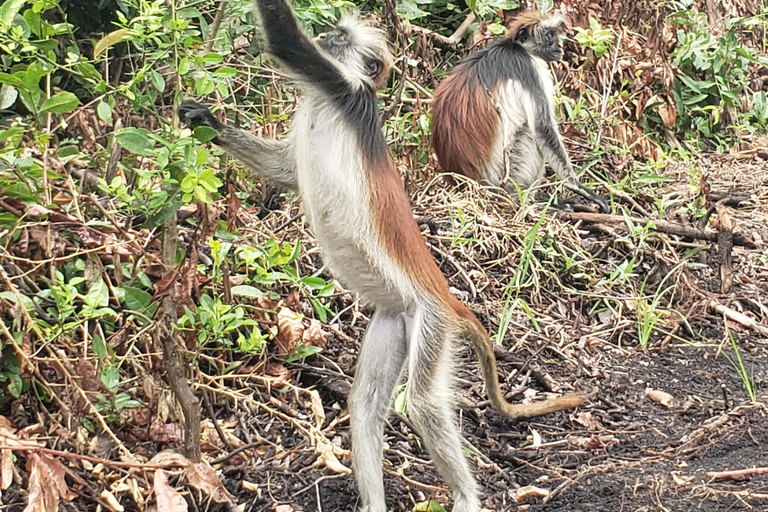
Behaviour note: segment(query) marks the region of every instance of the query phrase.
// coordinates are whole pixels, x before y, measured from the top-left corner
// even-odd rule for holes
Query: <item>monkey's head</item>
[[[509,37],[522,46],[528,53],[536,56],[548,62],[561,60],[564,54],[560,37],[560,32],[564,24],[564,18],[560,14],[548,16],[536,11],[528,11],[515,18],[509,26]]]
[[[360,19],[355,13],[344,16],[333,30],[319,35],[315,40],[322,49],[332,57],[360,77],[375,90],[384,88],[392,68],[393,63],[386,37],[382,31],[374,27],[368,22]]]

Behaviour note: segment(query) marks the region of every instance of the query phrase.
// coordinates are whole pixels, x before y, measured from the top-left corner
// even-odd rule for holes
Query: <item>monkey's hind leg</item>
[[[409,331],[409,376],[407,401],[408,415],[424,442],[440,475],[450,486],[454,501],[453,512],[480,512],[480,504],[476,482],[462,451],[462,440],[455,416],[454,402],[454,391],[451,386],[453,367],[452,330],[449,323],[426,307],[419,307],[410,320]]]
[[[394,388],[401,373],[407,352],[407,344],[404,315],[400,313],[393,314],[382,310],[376,310],[363,339],[349,400],[350,424],[352,439],[352,463],[362,503],[361,512],[387,512],[382,476],[383,438],[383,427],[387,414]]]

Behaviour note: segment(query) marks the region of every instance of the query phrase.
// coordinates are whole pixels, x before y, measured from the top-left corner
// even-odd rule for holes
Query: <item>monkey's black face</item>
[[[386,48],[384,43],[380,43],[375,39],[379,33],[367,30],[355,20],[351,21],[347,20],[347,25],[338,27],[328,32],[318,35],[315,40],[322,50],[345,66],[364,76],[378,87],[382,87],[381,81],[386,65],[380,56],[381,50]]]
[[[344,54],[350,50],[351,43],[348,32],[345,29],[337,28],[332,31],[320,34],[316,38],[318,45],[329,54],[338,60],[343,61]]]
[[[564,56],[561,39],[556,28],[541,29],[537,37],[530,41],[528,50],[533,54],[548,62],[562,60]]]

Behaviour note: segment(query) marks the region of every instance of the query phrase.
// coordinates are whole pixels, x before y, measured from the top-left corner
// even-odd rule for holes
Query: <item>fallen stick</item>
[[[759,323],[754,319],[721,304],[712,298],[708,304],[711,309],[721,314],[727,318],[746,327],[751,328],[763,334],[768,334],[768,327],[765,326]]]
[[[720,293],[724,295],[729,292],[733,282],[732,256],[733,240],[733,221],[727,211],[726,207],[720,205],[716,208],[718,216],[717,232],[718,240],[718,255],[720,279]]]
[[[659,232],[669,234],[700,240],[705,240],[713,242],[718,242],[718,233],[714,231],[700,229],[693,226],[688,226],[673,222],[654,219],[631,217],[626,218],[622,216],[617,215],[582,212],[560,212],[556,215],[566,220],[610,224],[625,224],[627,219],[633,223],[642,226],[651,224],[653,229]],[[755,244],[750,240],[740,235],[733,234],[733,244],[752,249],[756,248]]]
[[[744,469],[731,471],[713,472],[707,472],[706,476],[715,480],[728,479],[741,480],[751,476],[757,475],[768,474],[768,467],[755,467]]]

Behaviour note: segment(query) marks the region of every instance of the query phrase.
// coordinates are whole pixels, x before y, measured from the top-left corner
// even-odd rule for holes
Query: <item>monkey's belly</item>
[[[327,222],[322,219],[310,219],[310,225],[321,246],[324,260],[331,271],[345,287],[359,294],[365,301],[390,310],[403,310],[406,302],[403,297],[403,292],[397,284],[387,277],[386,262],[382,263],[386,256],[378,251],[374,244],[366,243],[373,240],[365,222],[360,222],[353,226],[346,226],[353,229],[341,228],[337,222]]]

